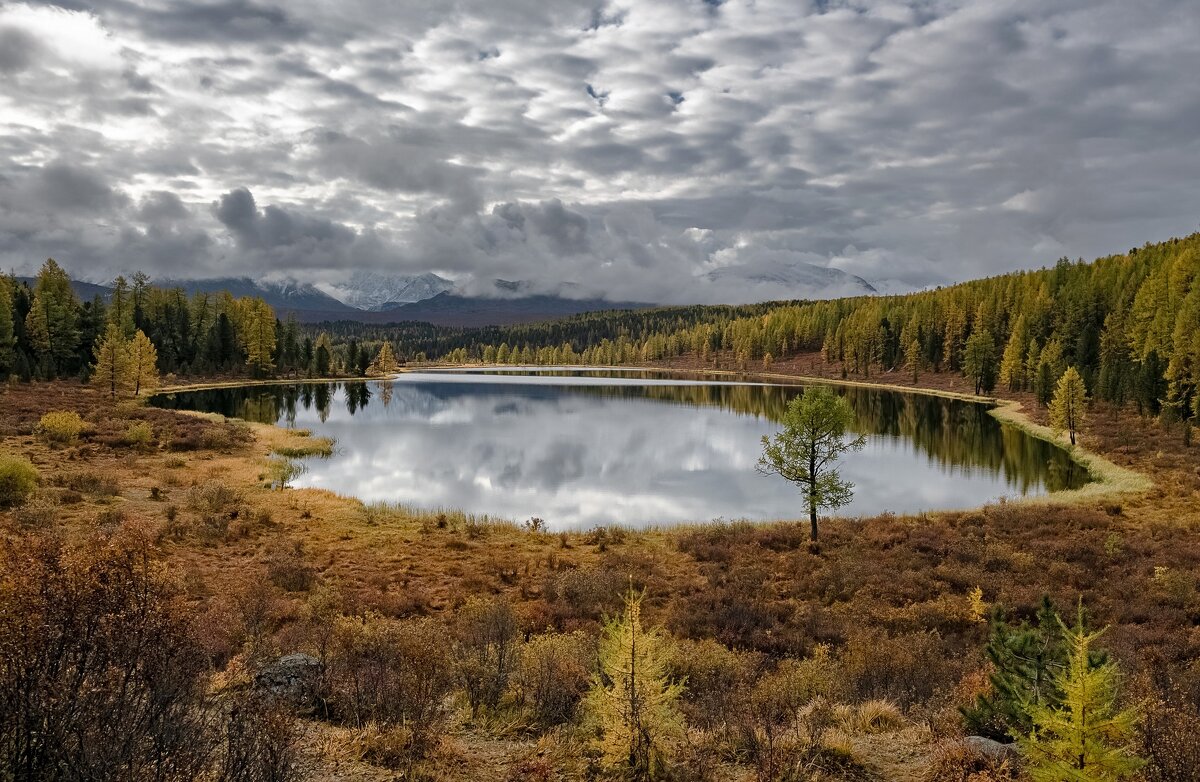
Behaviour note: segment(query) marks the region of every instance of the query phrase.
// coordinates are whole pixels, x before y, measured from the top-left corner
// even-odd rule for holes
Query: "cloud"
[[[1097,0],[961,2],[737,0],[708,4],[692,0],[464,0],[453,4],[373,0],[150,0],[145,3],[65,1],[0,5],[0,265],[28,271],[51,253],[81,276],[99,276],[138,265],[160,274],[288,274],[325,281],[359,268],[452,274],[466,289],[488,291],[496,278],[528,280],[535,289],[643,300],[733,300],[767,293],[744,280],[806,263],[914,288],[1049,263],[1060,255],[1091,257],[1194,230],[1200,209],[1200,84],[1200,9],[1183,0]]]

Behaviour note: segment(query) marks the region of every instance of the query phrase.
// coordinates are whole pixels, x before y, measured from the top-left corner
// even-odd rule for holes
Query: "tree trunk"
[[[818,539],[817,508],[815,502],[810,502],[810,519],[811,529],[810,538],[812,542],[816,543]]]

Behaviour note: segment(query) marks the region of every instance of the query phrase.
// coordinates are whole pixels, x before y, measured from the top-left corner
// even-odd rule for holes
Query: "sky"
[[[413,273],[435,271],[477,291],[499,278],[618,300],[673,301],[746,297],[745,278],[814,265],[863,277],[886,290],[921,288],[1078,257],[1091,258],[1200,229],[1200,4],[1192,0],[930,0],[851,2],[832,0],[288,0],[119,0],[92,2],[0,3],[0,268],[30,271],[51,255],[80,278],[99,280],[138,268],[162,279],[243,275],[334,283],[354,269]]]

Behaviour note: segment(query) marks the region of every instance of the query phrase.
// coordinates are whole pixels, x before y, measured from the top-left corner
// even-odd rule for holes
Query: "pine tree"
[[[16,343],[14,325],[14,314],[11,281],[6,277],[0,274],[0,379],[8,376],[13,371],[15,362],[15,347]]]
[[[140,328],[131,340],[126,343],[126,348],[128,359],[128,368],[133,395],[138,396],[142,392],[152,393],[159,387],[158,358],[156,347]]]
[[[95,346],[91,382],[103,389],[114,399],[128,391],[133,386],[128,345],[117,325],[113,323],[109,323],[104,334]]]
[[[644,630],[641,621],[642,594],[632,590],[625,596],[625,610],[622,615],[605,622],[598,648],[599,673],[595,676],[587,698],[588,710],[603,732],[599,744],[606,766],[625,772],[631,780],[649,780],[655,778],[664,768],[672,743],[683,733],[683,720],[677,705],[684,683],[672,681],[668,672],[670,649],[669,640],[659,630]]]
[[[1119,673],[1114,663],[1093,665],[1092,643],[1104,632],[1087,633],[1080,618],[1072,629],[1062,626],[1068,652],[1066,668],[1055,677],[1055,684],[1062,694],[1061,704],[1032,705],[1029,711],[1033,729],[1020,745],[1027,758],[1029,775],[1036,782],[1115,782],[1133,775],[1143,763],[1132,751],[1138,717],[1136,710],[1118,708]]]
[[[1076,445],[1076,435],[1084,420],[1087,401],[1087,394],[1082,378],[1075,367],[1071,366],[1063,373],[1058,382],[1050,406],[1050,419],[1052,427],[1056,433],[1069,432],[1071,444]]]
[[[332,364],[332,358],[333,350],[328,333],[322,332],[319,336],[314,348],[314,357],[315,373],[319,376],[324,377],[329,375]]]

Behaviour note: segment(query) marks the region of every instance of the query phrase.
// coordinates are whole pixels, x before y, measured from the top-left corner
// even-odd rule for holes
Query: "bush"
[[[0,454],[0,508],[13,507],[23,504],[36,487],[40,480],[39,473],[32,463],[21,457]]]
[[[444,641],[445,627],[429,618],[400,620],[370,614],[361,618],[343,616],[335,620],[332,647],[328,667],[331,706],[335,717],[361,728],[373,722],[385,727],[397,724],[408,724],[419,746],[431,746],[443,713],[443,701],[453,686],[453,671]]]
[[[187,499],[189,507],[196,511],[217,514],[223,513],[232,507],[238,505],[242,499],[242,495],[237,489],[219,481],[214,480],[193,487],[189,490]]]
[[[455,654],[456,666],[474,715],[482,707],[495,709],[506,690],[518,656],[518,627],[517,618],[510,604],[502,599],[475,598],[467,602],[458,612],[454,622]]]
[[[289,592],[306,592],[312,588],[316,579],[316,571],[307,561],[302,540],[279,542],[269,548],[267,554],[267,570],[270,581],[279,588]]]
[[[979,749],[962,740],[952,740],[939,744],[933,753],[929,766],[925,771],[923,779],[927,782],[998,782],[1017,779],[1017,772],[1008,762],[986,754]]]
[[[51,411],[42,416],[35,430],[38,435],[48,443],[57,444],[68,444],[76,441],[86,425],[78,413],[73,411]]]
[[[147,448],[153,440],[154,436],[153,428],[150,423],[143,421],[136,421],[129,425],[123,437],[123,441],[126,445],[137,448]]]
[[[524,645],[515,678],[516,688],[532,719],[539,726],[545,728],[570,722],[575,716],[580,702],[589,685],[591,673],[590,661],[595,655],[595,642],[583,633],[550,633],[534,636]]]
[[[744,710],[747,692],[752,685],[757,668],[761,665],[762,655],[750,652],[734,652],[713,639],[698,641],[680,641],[671,666],[675,679],[687,682],[680,707],[690,725],[706,731],[720,731],[736,724],[738,715]]]

